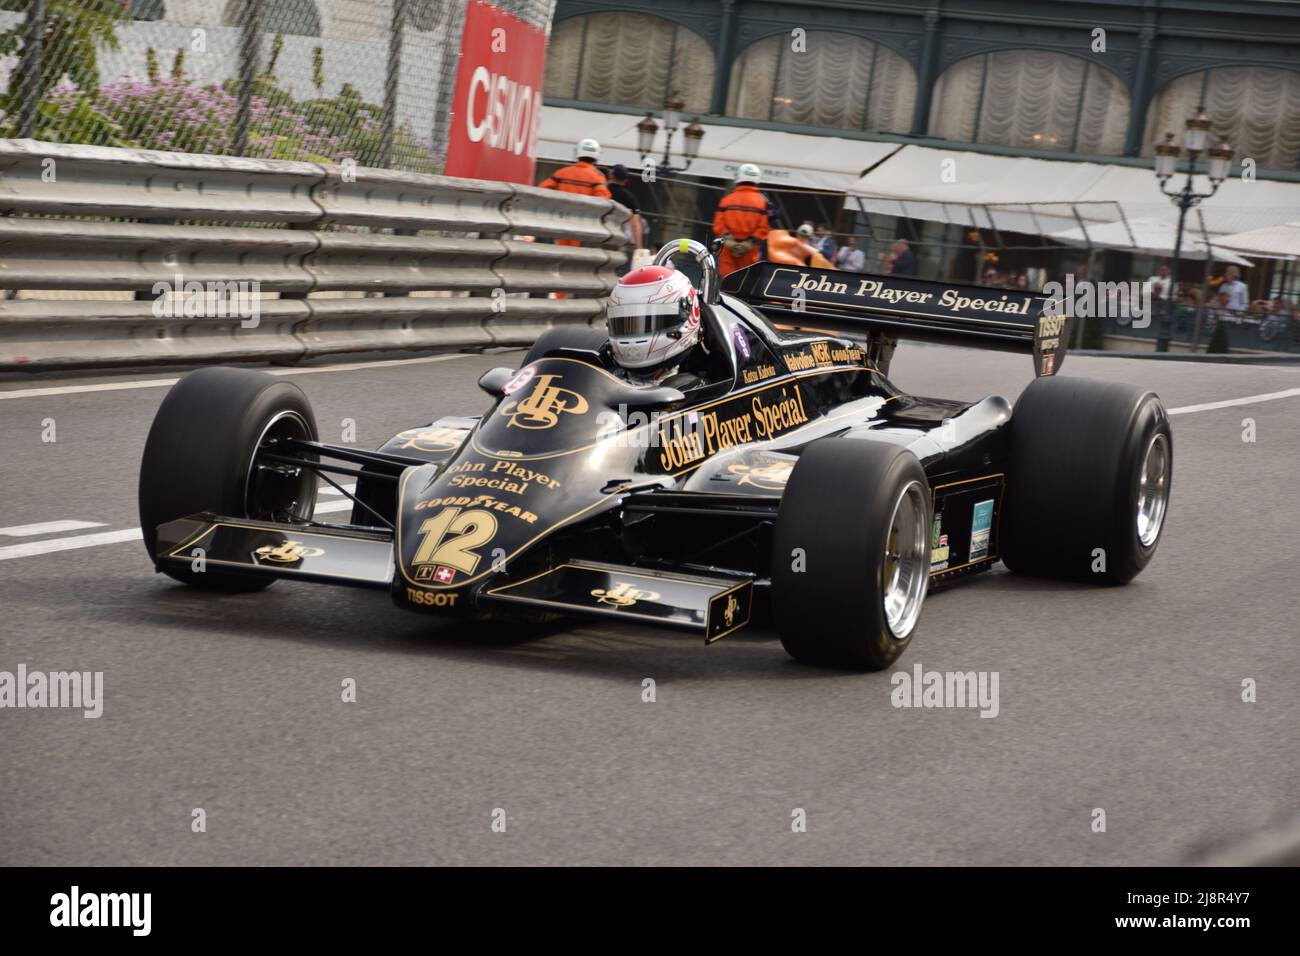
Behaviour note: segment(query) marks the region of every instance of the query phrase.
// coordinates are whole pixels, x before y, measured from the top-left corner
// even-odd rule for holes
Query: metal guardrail
[[[610,201],[509,184],[367,168],[45,143],[32,140],[0,140],[0,289],[0,368],[82,367],[245,360],[289,361],[334,353],[530,344],[546,327],[592,324],[628,253],[622,227],[630,212]],[[260,313],[255,324],[242,317],[171,314],[158,308],[159,283],[169,288],[181,283],[253,283]],[[518,239],[526,235],[538,240],[579,239],[583,248]],[[26,298],[28,292],[61,293],[57,298]],[[110,294],[132,293],[130,302]]]

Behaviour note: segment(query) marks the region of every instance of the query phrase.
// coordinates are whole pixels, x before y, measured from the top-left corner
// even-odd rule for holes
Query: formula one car
[[[861,669],[886,668],[911,642],[928,589],[969,577],[1002,561],[1014,572],[1102,584],[1125,584],[1149,562],[1158,544],[1170,493],[1172,446],[1169,419],[1157,395],[1137,387],[1058,377],[1071,323],[1042,297],[1018,291],[760,263],[729,276],[722,291],[707,247],[682,239],[655,258],[700,270],[706,368],[691,391],[629,384],[612,362],[604,331],[556,328],[540,336],[518,368],[493,368],[479,380],[493,404],[480,418],[444,417],[399,433],[375,452],[321,443],[307,397],[293,384],[257,371],[206,367],[182,377],[162,403],[144,449],[139,498],[145,545],[157,569],[189,585],[248,591],[284,578],[384,589],[400,607],[441,616],[514,617],[594,616],[695,630],[709,644],[753,621],[771,621],[787,651],[799,661]],[[882,374],[897,337],[1032,353],[1037,375],[1014,407],[997,395],[972,403],[904,395]],[[348,522],[329,524],[312,518],[321,479],[353,498]]]

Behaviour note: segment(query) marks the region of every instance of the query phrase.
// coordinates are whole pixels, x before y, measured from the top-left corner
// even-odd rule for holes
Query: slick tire
[[[587,328],[560,328],[548,330],[542,333],[531,347],[520,366],[522,368],[542,357],[549,351],[562,348],[589,351],[599,351],[608,340],[608,335],[602,330]]]
[[[1140,387],[1078,378],[1036,378],[1018,399],[1011,421],[1011,452],[999,546],[1003,562],[1014,573],[1107,585],[1125,585],[1146,566],[1155,552],[1164,523],[1172,477],[1172,439],[1169,417],[1158,396]]]
[[[785,650],[799,662],[860,670],[877,670],[889,666],[911,642],[929,583],[931,498],[926,474],[914,454],[899,446],[877,441],[830,438],[812,443],[801,455],[786,486],[775,526],[771,567],[773,619]]]
[[[151,559],[157,561],[157,526],[202,511],[225,516],[270,520],[285,516],[309,517],[314,509],[317,480],[314,473],[304,468],[296,475],[279,476],[253,467],[258,446],[269,437],[293,437],[316,441],[317,427],[306,396],[296,385],[259,371],[209,366],[188,373],[175,384],[161,403],[146,441],[139,482],[139,513],[145,546]],[[200,571],[168,566],[159,568],[171,577],[188,584],[213,590],[252,591],[267,587],[272,579],[207,569]]]

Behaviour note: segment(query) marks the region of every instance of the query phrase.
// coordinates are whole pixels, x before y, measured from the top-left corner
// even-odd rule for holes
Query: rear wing
[[[1015,289],[1001,289],[889,275],[874,275],[761,262],[726,276],[721,289],[760,310],[779,328],[861,336],[875,330],[899,337],[970,347],[1032,353],[1037,377],[1056,374],[1064,359],[1071,321],[1056,308],[1049,308],[1050,297]]]

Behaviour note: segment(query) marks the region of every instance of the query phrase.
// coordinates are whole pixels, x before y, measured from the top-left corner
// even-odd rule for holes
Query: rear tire
[[[1156,394],[1136,386],[1077,378],[1039,378],[1029,385],[1016,404],[1011,423],[1011,463],[1008,475],[1006,508],[1000,535],[1000,553],[1005,565],[1015,573],[1110,585],[1126,584],[1146,566],[1154,555],[1165,520],[1172,477],[1172,437],[1168,414]]]
[[[927,478],[917,457],[900,446],[877,441],[829,438],[811,444],[796,463],[783,495],[775,528],[772,557],[772,615],[785,650],[800,662],[875,671],[889,666],[910,643],[929,583],[931,499]]]
[[[308,469],[300,469],[297,474],[281,474],[253,467],[257,449],[268,438],[291,436],[315,442],[318,432],[308,399],[296,385],[258,371],[211,366],[188,373],[175,384],[161,403],[146,441],[139,482],[139,512],[145,546],[152,560],[157,561],[157,526],[202,511],[224,516],[271,520],[311,516],[315,504],[317,476]],[[272,581],[268,578],[206,570],[200,572],[167,566],[160,570],[186,584],[217,590],[246,591],[265,589]]]

